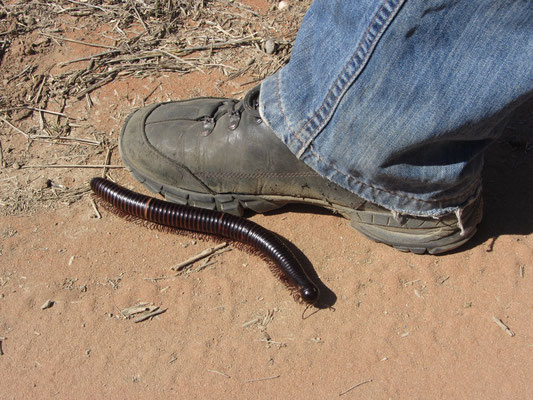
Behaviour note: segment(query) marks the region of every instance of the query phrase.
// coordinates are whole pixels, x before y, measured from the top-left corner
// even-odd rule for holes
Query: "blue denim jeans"
[[[533,93],[533,1],[516,0],[315,0],[305,17],[297,37],[290,63],[262,83],[259,113],[294,154],[323,176],[363,198],[393,211],[412,215],[435,216],[458,211],[480,194],[484,150],[501,132],[501,128],[510,112]]]

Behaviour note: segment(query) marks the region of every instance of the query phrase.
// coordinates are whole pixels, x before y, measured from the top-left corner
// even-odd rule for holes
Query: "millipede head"
[[[314,304],[318,300],[320,293],[319,289],[315,285],[311,286],[302,287],[299,292],[302,300],[307,303],[310,304]]]

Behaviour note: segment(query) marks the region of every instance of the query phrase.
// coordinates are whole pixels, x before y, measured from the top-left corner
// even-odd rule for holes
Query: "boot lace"
[[[214,114],[213,116],[205,116],[203,119],[203,129],[201,133],[202,136],[207,136],[212,133],[218,120],[224,115],[228,114],[228,119],[229,123],[228,128],[231,132],[237,129],[240,123],[243,113],[247,112],[254,116],[256,124],[263,123],[258,110],[259,102],[259,87],[256,88],[251,90],[242,101],[230,100],[224,101]]]

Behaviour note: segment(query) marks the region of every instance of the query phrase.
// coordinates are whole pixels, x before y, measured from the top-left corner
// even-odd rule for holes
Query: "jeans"
[[[368,201],[400,213],[422,216],[438,216],[460,210],[480,194],[484,149],[499,136],[509,113],[533,93],[533,1],[521,0],[315,0],[305,16],[294,46],[290,63],[262,83],[259,104],[261,116],[295,155],[320,174]]]

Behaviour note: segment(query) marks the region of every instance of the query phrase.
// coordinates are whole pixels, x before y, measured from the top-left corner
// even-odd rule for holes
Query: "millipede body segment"
[[[272,232],[249,220],[226,213],[171,203],[131,191],[106,179],[96,177],[91,180],[90,185],[94,193],[105,201],[112,204],[115,208],[130,215],[158,224],[169,227],[207,234],[217,235],[249,245],[271,260],[288,280],[290,285],[297,289],[302,300],[311,304],[315,303],[319,296],[319,289],[309,278],[298,260],[278,236]]]

